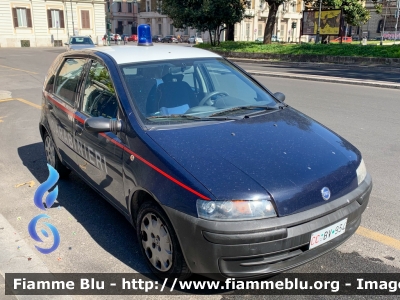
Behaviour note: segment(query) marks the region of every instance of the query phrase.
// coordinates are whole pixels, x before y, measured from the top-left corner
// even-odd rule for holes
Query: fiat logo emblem
[[[331,193],[328,187],[323,187],[321,191],[322,197],[325,201],[329,200],[331,195]]]

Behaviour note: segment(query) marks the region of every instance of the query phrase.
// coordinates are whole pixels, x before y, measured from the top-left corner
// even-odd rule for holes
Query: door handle
[[[47,107],[50,111],[51,110],[53,109],[53,105],[49,102],[47,103]]]
[[[76,129],[76,134],[81,135],[83,131],[83,127],[82,127],[79,125],[75,125]]]

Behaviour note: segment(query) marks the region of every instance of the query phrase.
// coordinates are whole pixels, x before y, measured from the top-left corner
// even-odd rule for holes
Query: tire
[[[169,43],[172,41],[168,40],[168,44]]]
[[[139,245],[142,253],[151,271],[158,277],[163,279],[168,278],[177,278],[181,280],[185,279],[191,276],[191,272],[187,265],[183,255],[175,232],[168,218],[162,209],[158,205],[153,202],[145,202],[139,209],[138,215],[136,221],[136,228]],[[161,257],[162,252],[164,257]]]
[[[47,163],[51,165],[59,174],[60,178],[64,178],[68,177],[68,176],[71,171],[71,170],[66,167],[61,161],[59,158],[53,141],[49,134],[46,132],[44,136],[44,144],[45,152]]]
[[[163,43],[164,43],[164,40],[160,41]]]

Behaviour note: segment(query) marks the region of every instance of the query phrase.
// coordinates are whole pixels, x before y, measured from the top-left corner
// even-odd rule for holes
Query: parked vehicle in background
[[[195,44],[199,43],[203,43],[203,41],[201,37],[199,37],[191,36],[188,41],[189,45],[191,43]]]
[[[277,36],[276,35],[272,35],[271,40],[271,42],[280,42],[282,41],[281,38],[277,38]],[[259,37],[254,41],[257,42],[261,42],[261,44],[264,40],[264,37]]]
[[[152,38],[152,42],[157,42],[155,43],[161,42],[163,38],[162,35],[154,35]]]
[[[272,35],[271,40],[273,42],[281,42],[282,40],[282,39],[277,37],[276,35]]]
[[[118,34],[114,34],[114,39],[112,40],[116,41],[114,40],[121,41],[122,41],[122,37]]]
[[[176,37],[172,35],[168,35],[163,38],[161,40],[162,43],[172,43],[170,42],[178,43],[178,41]]]
[[[128,37],[128,41],[134,41],[134,42],[138,40],[138,38],[136,34],[133,34]]]
[[[67,46],[67,50],[78,50],[86,48],[91,48],[96,47],[91,38],[92,37],[86,36],[72,36],[69,41],[69,42],[64,44]]]
[[[353,41],[352,37],[339,37],[335,39],[330,41],[332,43],[340,43],[342,38],[342,43],[351,43]]]

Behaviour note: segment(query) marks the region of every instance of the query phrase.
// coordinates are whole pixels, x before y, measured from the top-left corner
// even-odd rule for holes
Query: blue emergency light
[[[138,41],[137,45],[140,46],[151,46],[153,45],[152,41],[151,30],[150,26],[146,24],[142,24],[138,26]]]

